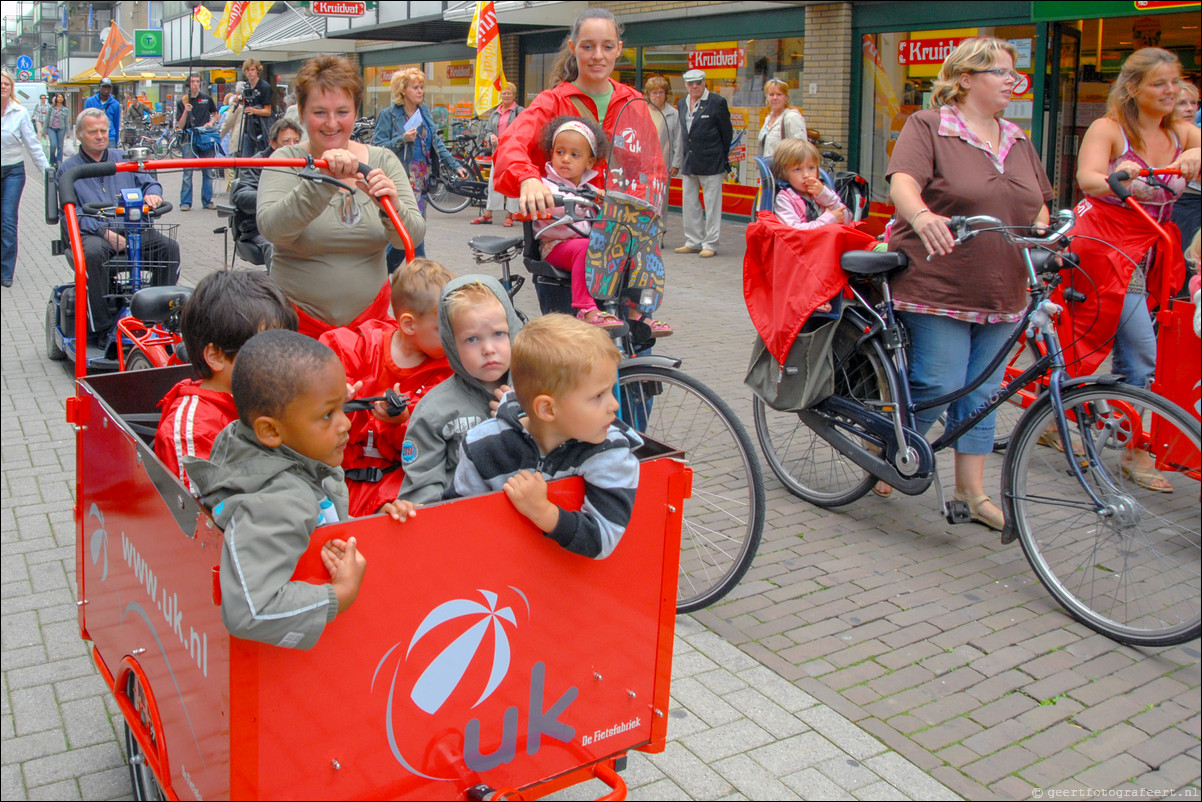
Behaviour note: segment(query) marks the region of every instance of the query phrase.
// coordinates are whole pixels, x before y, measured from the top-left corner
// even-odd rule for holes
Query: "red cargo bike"
[[[318,551],[329,539],[355,536],[371,567],[354,606],[333,622],[312,651],[287,650],[230,637],[221,622],[218,574],[223,537],[210,515],[153,455],[157,402],[174,383],[192,374],[189,365],[86,377],[82,359],[76,365],[77,391],[67,402],[67,419],[76,429],[77,491],[77,571],[80,631],[126,719],[125,741],[136,798],[314,798],[534,798],[596,776],[614,789],[608,798],[622,798],[625,788],[618,774],[628,750],[663,751],[666,737],[682,510],[692,474],[671,448],[651,441],[643,451],[635,512],[620,547],[606,560],[590,560],[567,552],[543,536],[500,493],[433,505],[402,525],[380,515],[318,529],[293,578],[304,581],[328,582]],[[82,256],[71,183],[79,178],[142,166],[109,161],[64,176],[63,208],[72,247]],[[578,509],[584,485],[574,478],[551,483],[552,501]],[[207,166],[266,167],[267,160],[203,159]],[[201,160],[154,161],[155,169],[201,166]],[[84,304],[83,258],[77,258],[77,291]]]

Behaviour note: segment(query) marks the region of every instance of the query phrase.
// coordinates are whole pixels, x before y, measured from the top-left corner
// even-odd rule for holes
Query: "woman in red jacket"
[[[552,194],[542,181],[543,167],[548,157],[539,144],[540,133],[550,120],[563,114],[596,119],[612,140],[617,112],[631,99],[642,98],[641,93],[612,79],[611,75],[622,50],[622,27],[611,12],[603,8],[589,8],[578,17],[552,69],[553,87],[541,92],[507,129],[494,155],[494,171],[497,176],[496,189],[505,196],[519,198],[519,211],[545,217],[554,204]],[[603,161],[594,165],[597,175],[592,182],[599,188],[603,188],[606,167]]]

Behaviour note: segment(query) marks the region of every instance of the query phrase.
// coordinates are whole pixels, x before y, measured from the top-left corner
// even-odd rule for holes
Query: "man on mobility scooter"
[[[81,215],[79,221],[85,255],[88,289],[88,306],[89,336],[98,340],[106,338],[116,322],[106,297],[109,293],[109,272],[106,266],[115,255],[126,253],[128,242],[118,227],[97,216]],[[136,189],[142,193],[146,207],[157,209],[163,202],[161,185],[146,173],[118,173],[111,176],[88,178],[76,181],[74,185],[80,205],[91,203],[112,206],[123,190]],[[121,161],[122,152],[108,148],[108,119],[100,109],[86,109],[77,117],[76,132],[81,151],[60,165],[58,177],[74,166],[105,161]],[[180,266],[179,244],[147,226],[142,232],[142,260],[147,263],[165,265],[165,275],[155,277],[155,284],[170,285],[177,283]]]

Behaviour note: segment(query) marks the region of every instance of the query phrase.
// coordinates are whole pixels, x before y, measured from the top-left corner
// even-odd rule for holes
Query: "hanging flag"
[[[122,59],[133,52],[133,45],[123,37],[115,21],[111,24],[95,65],[95,71],[102,78],[108,76],[119,67]]]
[[[482,114],[500,103],[500,92],[507,82],[503,71],[498,24],[493,0],[479,0],[469,32],[467,42],[469,47],[476,47],[477,51],[474,91],[474,109],[477,115]]]
[[[193,15],[197,22],[203,26],[206,30],[212,31],[213,18],[211,12],[202,4],[198,4],[194,10]]]
[[[215,32],[218,37],[224,40],[231,51],[238,53],[244,49],[255,29],[266,15],[274,2],[227,2]]]

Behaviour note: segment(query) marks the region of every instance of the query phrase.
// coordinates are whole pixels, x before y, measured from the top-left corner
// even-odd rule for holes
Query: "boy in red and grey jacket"
[[[377,402],[373,409],[352,414],[349,440],[342,463],[350,493],[349,512],[354,517],[376,514],[386,503],[396,501],[403,481],[402,452],[410,412],[426,392],[452,374],[440,336],[437,305],[444,286],[455,277],[447,268],[431,260],[418,258],[399,268],[391,277],[391,305],[395,320],[374,320],[357,327],[339,327],[322,334],[319,339],[337,354],[346,372],[350,396],[379,397],[389,388],[410,400],[408,409],[395,417],[388,417],[385,402]]]

